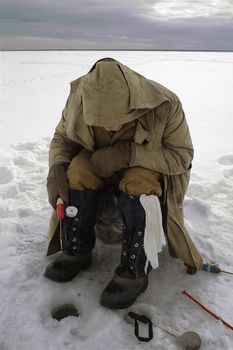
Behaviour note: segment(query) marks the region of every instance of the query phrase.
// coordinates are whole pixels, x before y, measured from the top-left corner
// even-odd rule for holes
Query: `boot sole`
[[[100,304],[105,307],[111,309],[123,309],[128,307],[132,305],[136,300],[140,294],[145,292],[147,288],[148,284],[148,280],[147,280],[145,285],[142,288],[134,299],[130,302],[126,304],[118,306],[116,305],[110,305],[105,303],[100,300]]]
[[[88,262],[80,267],[80,268],[70,275],[63,278],[60,275],[59,277],[55,275],[46,275],[46,270],[43,276],[53,281],[60,282],[68,282],[72,280],[80,271],[88,269],[91,266],[92,262],[93,261],[88,261]]]

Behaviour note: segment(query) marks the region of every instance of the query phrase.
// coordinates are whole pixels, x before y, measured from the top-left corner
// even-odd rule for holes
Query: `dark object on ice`
[[[78,210],[77,214],[73,217],[66,216],[62,223],[63,236],[67,238],[67,247],[63,251],[61,255],[48,265],[45,271],[44,276],[49,279],[59,282],[65,282],[69,281],[76,276],[79,271],[86,269],[92,264],[92,250],[95,244],[95,234],[94,227],[96,219],[97,205],[97,191],[87,189],[82,191],[76,190],[69,190],[69,205],[77,208]]]
[[[197,268],[192,266],[190,266],[186,264],[184,264],[186,267],[186,273],[192,275],[196,274],[197,272]]]
[[[52,311],[52,317],[57,320],[60,321],[60,320],[69,316],[72,316],[79,317],[79,314],[76,308],[73,304],[64,304],[64,305],[57,307]]]
[[[147,317],[143,315],[140,315],[134,312],[128,312],[128,316],[132,318],[133,319],[135,323],[134,324],[135,335],[140,341],[147,342],[153,339],[153,325],[151,320]],[[139,335],[140,331],[139,332],[140,325],[139,321],[140,322],[144,324],[148,324],[148,337],[143,337]]]

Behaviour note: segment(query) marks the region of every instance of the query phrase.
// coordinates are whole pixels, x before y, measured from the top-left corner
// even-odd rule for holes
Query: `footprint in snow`
[[[220,164],[226,166],[232,166],[233,164],[233,155],[231,154],[227,155],[225,155],[218,158],[217,161]]]
[[[231,169],[225,169],[223,172],[225,178],[232,181],[233,179],[233,168],[229,168]]]
[[[17,157],[13,158],[13,162],[14,164],[15,165],[21,168],[26,169],[30,168],[31,167],[36,167],[36,166],[35,162],[31,159],[27,159],[29,158],[22,156]]]
[[[233,166],[233,155],[229,154],[230,155],[225,155],[218,158],[217,161],[220,165],[227,166],[228,168],[225,168],[223,172],[224,177],[229,180],[233,180],[233,167],[229,168],[231,166]]]
[[[6,184],[11,182],[14,178],[14,174],[13,173],[9,168],[2,166],[0,168],[0,185]]]
[[[14,150],[21,151],[34,151],[36,147],[37,144],[34,142],[27,142],[23,143],[19,143],[15,145],[11,146]]]

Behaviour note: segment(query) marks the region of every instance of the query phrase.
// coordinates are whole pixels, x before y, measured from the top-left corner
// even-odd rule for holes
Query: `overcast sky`
[[[105,0],[0,0],[0,50],[19,49],[142,49],[173,50],[233,50],[233,0]]]

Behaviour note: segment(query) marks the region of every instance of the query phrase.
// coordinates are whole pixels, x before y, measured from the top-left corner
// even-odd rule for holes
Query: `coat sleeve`
[[[63,110],[61,119],[55,130],[55,132],[50,144],[49,155],[49,167],[50,167],[56,164],[66,163],[70,163],[72,159],[79,151],[82,147],[81,145],[75,142],[68,137],[66,132],[67,126],[67,120],[68,116],[69,105],[74,97],[74,93],[71,91],[66,103],[65,107]]]
[[[181,103],[179,100],[172,104],[171,108],[167,112],[167,117],[160,118],[167,120],[163,125],[163,129],[161,133],[156,127],[156,122],[154,129],[149,134],[148,139],[146,144],[142,144],[132,143],[131,152],[131,158],[130,167],[139,166],[147,168],[161,173],[167,175],[176,175],[184,173],[189,167],[193,158],[193,148],[188,126],[186,120]]]

